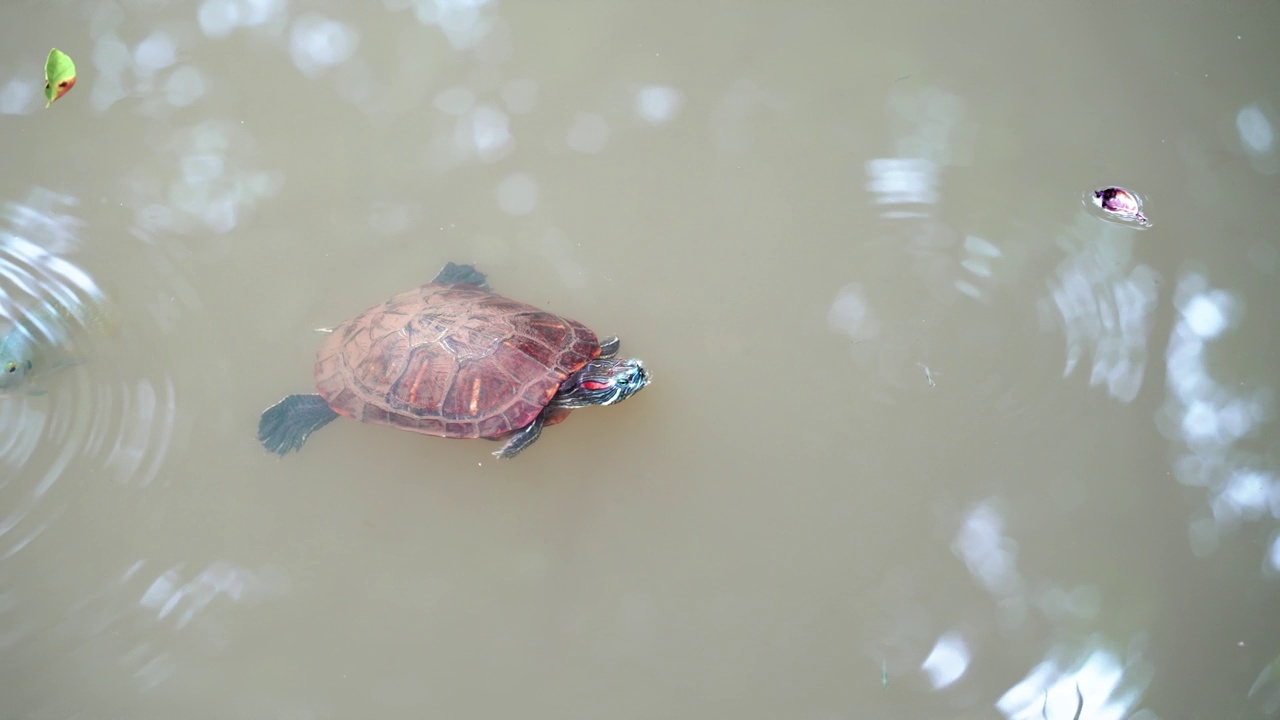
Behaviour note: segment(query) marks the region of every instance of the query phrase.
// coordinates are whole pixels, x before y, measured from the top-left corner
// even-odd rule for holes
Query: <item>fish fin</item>
[[[88,362],[85,358],[73,357],[73,358],[62,360],[50,366],[46,372],[50,372],[59,371]]]

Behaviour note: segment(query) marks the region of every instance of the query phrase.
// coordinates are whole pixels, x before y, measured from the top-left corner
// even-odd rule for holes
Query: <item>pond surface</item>
[[[1280,717],[1280,443],[1276,414],[1280,240],[1280,9],[1269,3],[709,3],[229,0],[12,3],[0,10],[0,323],[20,377],[0,396],[0,718],[698,718],[1155,720]],[[654,382],[623,404],[577,410],[514,460],[496,460],[491,442],[446,440],[340,418],[280,459],[257,441],[259,413],[288,394],[315,392],[312,368],[327,329],[430,279],[449,261],[476,264],[497,292],[621,337],[623,356],[642,358]],[[76,61],[77,84],[46,109],[42,66],[54,46]],[[1133,192],[1147,225],[1095,207],[1093,193],[1114,186]]]

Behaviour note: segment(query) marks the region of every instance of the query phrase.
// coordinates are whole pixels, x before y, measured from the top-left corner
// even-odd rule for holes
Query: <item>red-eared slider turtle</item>
[[[395,296],[335,328],[318,353],[314,374],[318,394],[289,395],[261,414],[258,437],[266,449],[282,456],[301,447],[309,435],[340,415],[439,437],[508,439],[494,455],[511,459],[535,441],[544,427],[560,422],[576,407],[616,404],[647,386],[651,378],[640,360],[615,358],[621,344],[617,336],[601,340],[581,323],[490,292],[485,276],[472,266],[448,263],[431,283]]]

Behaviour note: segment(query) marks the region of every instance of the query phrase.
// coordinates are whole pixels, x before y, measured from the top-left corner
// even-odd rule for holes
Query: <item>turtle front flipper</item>
[[[286,397],[263,412],[259,423],[258,438],[268,451],[283,456],[290,451],[301,448],[310,434],[328,424],[339,416],[319,394],[295,394]]]
[[[534,420],[524,427],[514,432],[502,448],[491,454],[502,459],[509,459],[513,458],[537,440],[540,435],[545,423],[544,417],[546,410],[538,416]]]
[[[513,458],[536,441],[547,424],[549,416],[556,415],[549,424],[554,424],[562,419],[561,415],[568,414],[557,408],[547,407],[529,424],[513,432],[501,449],[491,454],[501,459],[509,459]]]
[[[536,441],[545,427],[558,424],[566,419],[572,410],[554,405],[548,405],[532,422],[510,434],[509,438],[502,448],[492,454],[498,458],[507,459],[513,458]]]
[[[448,262],[432,282],[443,284],[458,284],[471,285],[489,291],[486,275],[477,270],[472,264],[456,264],[452,262]]]
[[[608,359],[616,356],[620,349],[620,339],[616,336],[611,336],[600,340],[600,353],[599,357]]]

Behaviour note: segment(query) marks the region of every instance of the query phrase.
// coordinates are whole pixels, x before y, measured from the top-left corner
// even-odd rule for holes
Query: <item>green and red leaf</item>
[[[45,93],[47,100],[46,109],[55,101],[63,96],[74,86],[76,79],[76,71],[74,63],[66,54],[54,48],[50,52],[46,62],[45,73],[46,78]]]

